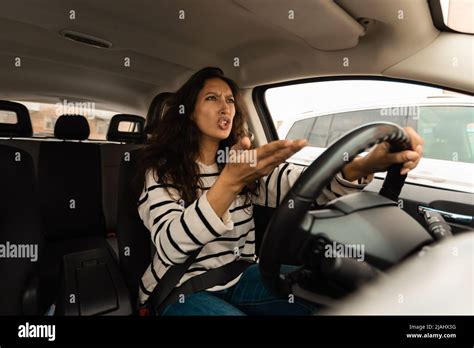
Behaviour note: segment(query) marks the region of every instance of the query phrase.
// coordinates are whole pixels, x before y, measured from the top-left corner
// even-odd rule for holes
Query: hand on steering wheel
[[[353,198],[348,196],[349,201],[342,204],[342,215],[351,214],[357,222],[359,211],[366,215],[370,209],[382,206],[390,206],[394,208],[392,216],[397,216],[396,220],[400,227],[404,223],[410,228],[411,238],[416,246],[430,238],[427,232],[407,214],[399,209],[394,201],[397,200],[406,176],[401,174],[406,170],[416,165],[422,150],[419,146],[422,142],[413,130],[405,131],[396,124],[385,122],[366,124],[345,135],[324,151],[307,169],[298,179],[277,208],[272,217],[265,233],[260,251],[260,270],[265,284],[275,292],[285,293],[287,285],[280,276],[280,264],[296,264],[302,261],[298,254],[303,248],[308,238],[308,232],[300,227],[312,204],[332,178],[347,165],[347,156],[350,162],[361,152],[386,141],[394,153],[387,153],[382,146],[372,154],[367,161],[382,157],[388,158],[384,165],[390,166],[384,185],[379,195],[369,193],[365,194],[362,202],[353,202]],[[392,260],[399,259],[411,251],[411,244],[407,244],[398,249]],[[415,146],[416,156],[412,161],[409,149]],[[405,168],[401,169],[402,163]],[[414,136],[413,140],[410,135]]]
[[[362,165],[367,173],[365,176],[376,172],[382,172],[388,170],[391,165],[398,164],[402,164],[400,174],[404,175],[417,166],[423,154],[423,139],[418,135],[414,129],[410,127],[403,128],[410,141],[410,148],[404,151],[394,152],[389,142],[384,142],[377,145],[362,159],[363,163]]]

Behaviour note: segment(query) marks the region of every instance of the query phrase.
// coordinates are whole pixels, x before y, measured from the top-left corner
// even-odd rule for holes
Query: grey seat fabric
[[[38,314],[38,284],[35,280],[39,262],[42,261],[43,251],[43,241],[41,232],[33,161],[30,155],[21,149],[0,144],[0,272],[2,279],[0,283],[0,315],[15,315]]]
[[[117,206],[118,198],[119,176],[120,164],[123,159],[127,159],[132,151],[142,147],[142,145],[134,144],[102,144],[100,148],[102,160],[102,191],[103,203],[106,225],[107,234],[112,235],[116,233],[117,227]]]
[[[119,170],[122,159],[126,160],[129,158],[132,151],[141,147],[146,138],[143,128],[145,120],[140,116],[124,114],[119,114],[112,117],[107,134],[107,140],[121,143],[115,143],[101,144],[102,183],[103,203],[107,232],[110,235],[115,235],[117,228],[117,211]],[[119,131],[120,122],[135,123],[136,127],[133,131]]]
[[[24,139],[14,138],[12,139],[0,139],[0,144],[11,146],[21,149],[28,153],[32,157],[34,169],[35,177],[37,174],[38,162],[40,146],[41,142],[36,140]]]
[[[134,178],[136,171],[137,158],[140,150],[136,150],[131,153],[130,161],[123,160],[120,167],[118,198],[118,216],[117,237],[118,241],[120,266],[131,295],[132,301],[136,300],[138,296],[138,290],[141,283],[141,278],[151,261],[151,251],[153,247],[148,229],[145,227],[138,214],[137,205],[139,193],[134,186]]]
[[[43,223],[47,240],[63,240],[75,237],[100,236],[105,237],[105,223],[102,210],[101,175],[101,167],[100,148],[98,144],[67,141],[61,142],[41,142],[38,164],[38,178],[41,201]],[[65,138],[75,140],[79,140],[87,138],[89,134],[89,126],[84,116],[62,116],[57,119],[54,135],[58,138]]]
[[[145,134],[151,134],[153,129],[157,126],[158,123],[165,113],[174,94],[170,92],[162,92],[155,96],[150,104],[148,112],[146,117],[145,130]]]
[[[43,255],[43,240],[41,230],[37,192],[35,169],[32,157],[23,149],[12,145],[17,137],[29,137],[33,133],[28,109],[21,104],[7,101],[0,101],[0,110],[9,111],[16,115],[17,123],[0,123],[0,135],[10,139],[2,139],[0,146],[0,274],[2,278],[0,282],[0,315],[16,315],[39,314],[39,284],[37,276],[38,267]]]
[[[114,255],[106,240],[105,220],[102,208],[102,190],[100,144],[77,142],[87,138],[90,130],[87,121],[83,116],[68,115],[59,117],[55,126],[55,137],[71,140],[60,142],[41,142],[38,163],[38,178],[42,223],[45,236],[46,256],[42,263],[41,272],[42,285],[49,296],[45,300],[44,306],[54,301],[55,293],[59,287],[61,264],[63,255],[74,252],[98,248],[105,248]]]
[[[29,140],[33,133],[31,120],[28,109],[22,104],[4,100],[0,100],[0,110],[15,113],[16,115],[16,123],[0,123],[0,136],[5,139],[0,139],[0,143],[9,146],[13,146],[24,150],[32,156],[35,171],[37,167],[37,160],[39,152],[39,142]]]

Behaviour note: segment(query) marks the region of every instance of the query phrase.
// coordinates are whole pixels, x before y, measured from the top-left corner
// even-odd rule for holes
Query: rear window
[[[16,124],[17,122],[17,117],[15,112],[6,110],[0,110],[0,123],[12,124]]]
[[[119,112],[115,111],[96,109],[94,102],[78,102],[70,103],[66,102],[58,103],[44,103],[17,101],[27,107],[29,111],[33,129],[33,137],[54,137],[54,129],[56,121],[62,114],[74,114],[83,115],[88,121],[90,129],[89,140],[106,140],[106,135],[111,118]],[[8,123],[8,117],[0,113],[0,123],[3,118],[6,118],[5,123]],[[16,123],[16,117],[14,114],[14,123]]]

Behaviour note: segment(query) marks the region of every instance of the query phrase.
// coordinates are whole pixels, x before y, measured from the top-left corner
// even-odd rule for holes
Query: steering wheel
[[[390,143],[392,152],[408,149],[410,145],[409,138],[402,128],[395,124],[387,122],[378,122],[364,125],[348,133],[328,147],[307,169],[294,184],[275,211],[267,227],[261,244],[259,267],[264,284],[274,293],[284,295],[291,293],[291,283],[280,271],[280,266],[284,264],[301,265],[311,263],[308,253],[321,252],[321,245],[315,246],[314,242],[334,241],[341,244],[354,243],[364,245],[367,259],[381,268],[388,267],[398,262],[424,245],[432,242],[432,238],[419,223],[398,207],[397,200],[407,175],[400,175],[400,165],[391,166],[379,194],[363,192],[346,195],[329,202],[322,210],[310,211],[311,206],[323,189],[344,166],[361,152],[379,143],[386,141]]]

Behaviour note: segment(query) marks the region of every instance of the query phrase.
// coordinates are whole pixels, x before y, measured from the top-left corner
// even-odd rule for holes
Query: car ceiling
[[[94,1],[86,0],[21,0],[2,3],[0,15],[0,98],[56,102],[64,97],[69,101],[94,101],[99,105],[124,112],[145,113],[151,100],[158,92],[175,90],[195,71],[205,66],[219,66],[243,88],[303,78],[333,75],[377,75],[419,80],[473,92],[473,36],[454,33],[441,33],[433,26],[427,0],[297,0],[174,0]],[[59,33],[64,30],[79,32],[112,42],[111,49],[95,48],[66,39]],[[452,57],[458,57],[459,65],[450,68]],[[15,57],[21,57],[21,67],[15,67]],[[130,58],[130,67],[123,66],[125,57]],[[361,25],[363,17],[369,19],[369,25]],[[348,67],[342,64],[345,57],[350,58]],[[293,11],[294,19],[290,21],[288,11]],[[239,67],[234,66],[235,58],[239,58]],[[74,10],[75,20],[69,17]]]

